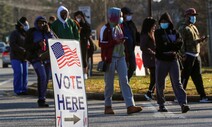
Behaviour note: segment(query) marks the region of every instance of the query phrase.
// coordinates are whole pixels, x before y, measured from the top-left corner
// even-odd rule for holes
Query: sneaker
[[[49,107],[49,105],[44,101],[46,100],[38,100],[37,103],[38,103],[38,107],[42,108]]]
[[[105,106],[105,109],[104,114],[115,114],[111,106]]]
[[[137,113],[143,110],[141,109],[143,108],[136,106],[131,106],[127,108],[127,114]]]
[[[185,105],[182,105],[181,108],[182,113],[185,113],[190,110],[189,106]]]
[[[151,97],[146,94],[144,95],[147,101],[153,100],[151,98]]]
[[[198,101],[201,103],[207,103],[212,102],[207,99],[209,98],[202,98],[202,99]]]
[[[84,74],[84,79],[87,80],[88,78],[87,74]]]
[[[175,97],[174,102],[177,103],[178,103],[178,101]]]
[[[144,95],[147,100],[149,101],[153,99],[152,97],[152,93],[149,91]]]
[[[168,111],[165,106],[159,106],[159,108],[158,112],[168,112]]]

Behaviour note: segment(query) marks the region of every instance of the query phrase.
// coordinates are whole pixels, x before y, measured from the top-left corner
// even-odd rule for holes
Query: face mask
[[[193,24],[195,24],[196,20],[196,16],[190,16],[190,22]]]
[[[23,24],[19,21],[19,22],[23,27],[24,31],[28,31],[30,27],[28,23],[29,22],[27,22]]]
[[[119,22],[119,24],[122,24],[123,22],[123,17],[120,17]]]
[[[160,27],[163,29],[167,29],[169,25],[169,23],[160,23]]]
[[[132,20],[132,16],[130,15],[131,16],[126,16],[126,21],[128,21]]]
[[[26,31],[28,31],[30,27],[28,23],[27,25],[25,25],[23,29]]]
[[[75,19],[79,22],[82,20],[79,18]]]

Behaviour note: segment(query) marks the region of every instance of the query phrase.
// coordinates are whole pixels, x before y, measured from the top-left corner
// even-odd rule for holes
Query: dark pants
[[[128,67],[128,81],[130,81],[130,79],[133,75],[135,70],[136,70],[136,65],[135,54],[134,53],[129,56]]]
[[[90,78],[93,74],[93,70],[92,72],[93,66],[93,55],[91,56],[89,56],[87,62],[88,60],[87,64],[88,62],[88,75]]]
[[[46,98],[46,94],[47,86],[50,75],[49,70],[50,72],[50,66],[48,65],[46,65],[39,61],[35,61],[37,62],[33,62],[32,64],[35,71],[37,75],[38,80],[37,78],[38,95],[38,99],[41,100],[45,100]]]
[[[87,39],[81,39],[80,42],[81,40],[81,45],[80,43],[81,48],[81,52],[82,58],[83,68],[86,68],[87,66],[87,56],[88,58],[87,54],[88,48],[87,50],[88,43],[87,45],[88,41]]]
[[[149,68],[150,72],[150,80],[149,91],[153,93],[155,88],[155,67],[151,67]]]
[[[196,57],[194,57],[190,55],[186,55],[186,58],[183,64],[184,68],[182,71],[181,78],[184,89],[186,89],[189,77],[190,75],[191,77],[193,82],[196,88],[196,89],[199,94],[201,98],[206,97],[206,95],[204,89],[203,82],[201,72],[201,60],[200,56]]]
[[[176,60],[170,61],[166,61],[158,60],[157,58],[156,63],[156,72],[155,70],[156,76],[156,86],[157,98],[157,102],[159,105],[160,106],[164,106],[165,100],[164,92],[166,80],[167,75],[169,74],[173,90],[176,97],[178,101],[179,105],[183,106],[181,105],[187,104],[187,96],[185,90],[184,90],[181,82],[180,81],[180,73],[179,62]]]

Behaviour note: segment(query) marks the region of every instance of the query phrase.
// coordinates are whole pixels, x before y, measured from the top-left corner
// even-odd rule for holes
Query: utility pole
[[[105,23],[107,23],[107,0],[104,0],[104,4],[105,8],[104,6],[105,10]]]
[[[209,65],[211,68],[212,64],[212,0],[207,0],[206,3],[207,8],[208,12],[208,31],[209,35],[208,44],[208,53]]]
[[[153,0],[148,0],[148,16],[151,17],[152,17],[152,2],[151,1]]]

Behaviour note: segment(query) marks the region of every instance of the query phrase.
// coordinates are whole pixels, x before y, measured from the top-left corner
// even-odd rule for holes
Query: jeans
[[[107,64],[107,69],[104,76],[105,84],[105,94],[104,92],[105,100],[105,106],[111,106],[112,104],[112,97],[114,90],[114,83],[115,71],[116,69],[119,77],[119,79],[120,86],[122,93],[122,95],[124,99],[126,106],[126,107],[133,106],[135,105],[134,98],[133,99],[133,94],[129,85],[128,80],[127,71],[127,67],[125,59],[125,57],[114,57],[113,56],[112,61],[108,66]]]
[[[12,59],[11,62],[14,73],[13,75],[14,77],[13,83],[14,89],[14,91],[16,94],[23,93],[27,92],[28,74],[28,65],[27,61],[22,61],[14,59]]]

